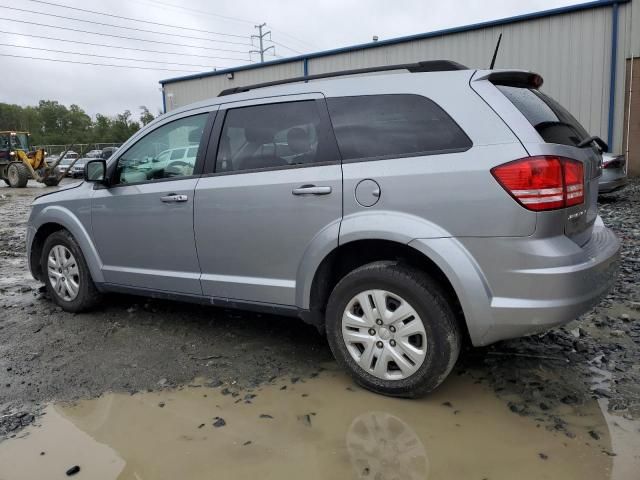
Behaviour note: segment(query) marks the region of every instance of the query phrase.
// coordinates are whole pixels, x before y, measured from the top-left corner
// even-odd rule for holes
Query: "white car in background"
[[[126,178],[129,183],[133,182],[144,181],[161,176],[185,175],[185,171],[192,171],[195,164],[198,149],[198,145],[193,145],[185,147],[169,149],[162,151],[156,156],[147,158],[136,165],[135,170],[131,169],[126,173]]]
[[[102,150],[96,149],[94,149],[85,154],[85,158],[102,158]]]

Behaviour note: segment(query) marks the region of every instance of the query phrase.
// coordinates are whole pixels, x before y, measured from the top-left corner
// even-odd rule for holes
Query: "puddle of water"
[[[76,478],[105,479],[280,479],[492,479],[611,479],[612,457],[601,452],[612,450],[607,425],[595,401],[563,416],[577,435],[575,439],[547,429],[531,418],[514,415],[489,387],[476,383],[470,376],[454,376],[429,397],[418,401],[387,398],[357,388],[340,372],[326,372],[316,378],[294,384],[283,381],[256,389],[250,404],[243,401],[246,391],[235,397],[223,395],[219,389],[187,387],[179,390],[130,395],[112,394],[73,405],[50,405],[39,427],[29,428],[27,436],[0,443],[0,480],[65,478],[65,470],[76,464],[82,468]],[[589,437],[588,430],[600,431],[599,441]],[[216,416],[223,418],[227,425],[215,428]]]

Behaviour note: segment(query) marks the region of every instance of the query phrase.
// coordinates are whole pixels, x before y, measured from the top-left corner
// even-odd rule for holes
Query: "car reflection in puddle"
[[[44,478],[64,478],[67,469],[77,464],[82,469],[76,478],[107,479],[283,479],[499,479],[611,479],[613,462],[623,462],[626,466],[615,480],[631,479],[628,472],[639,472],[634,456],[640,449],[626,448],[628,455],[611,456],[612,443],[607,423],[595,401],[568,411],[557,412],[572,430],[572,439],[541,419],[517,415],[510,411],[506,401],[496,397],[492,389],[467,374],[453,376],[433,394],[419,401],[382,397],[356,387],[340,372],[329,370],[314,378],[303,380],[283,378],[251,390],[237,390],[232,386],[213,388],[202,385],[130,395],[112,394],[70,405],[50,405],[40,421],[17,438],[0,443],[0,478],[4,480]],[[629,437],[638,444],[638,432]],[[588,432],[599,431],[597,440]]]

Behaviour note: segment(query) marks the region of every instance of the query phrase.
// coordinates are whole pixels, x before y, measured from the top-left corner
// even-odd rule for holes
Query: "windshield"
[[[27,133],[17,133],[14,135],[12,135],[12,140],[13,148],[28,151],[29,149],[29,137]]]

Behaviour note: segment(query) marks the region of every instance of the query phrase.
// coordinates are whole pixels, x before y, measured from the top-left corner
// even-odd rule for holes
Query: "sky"
[[[161,109],[163,101],[158,80],[260,61],[258,55],[248,53],[258,45],[250,36],[259,33],[253,25],[266,22],[272,40],[264,43],[276,47],[269,51],[266,60],[369,42],[375,34],[381,40],[581,3],[575,0],[394,0],[269,0],[0,0],[0,102],[35,106],[40,99],[56,100],[66,105],[77,104],[93,117],[97,113],[114,115],[127,109],[138,115],[140,105],[145,105],[155,114]],[[90,65],[84,63],[118,65],[122,67]],[[51,60],[64,60],[82,63],[67,63]]]

